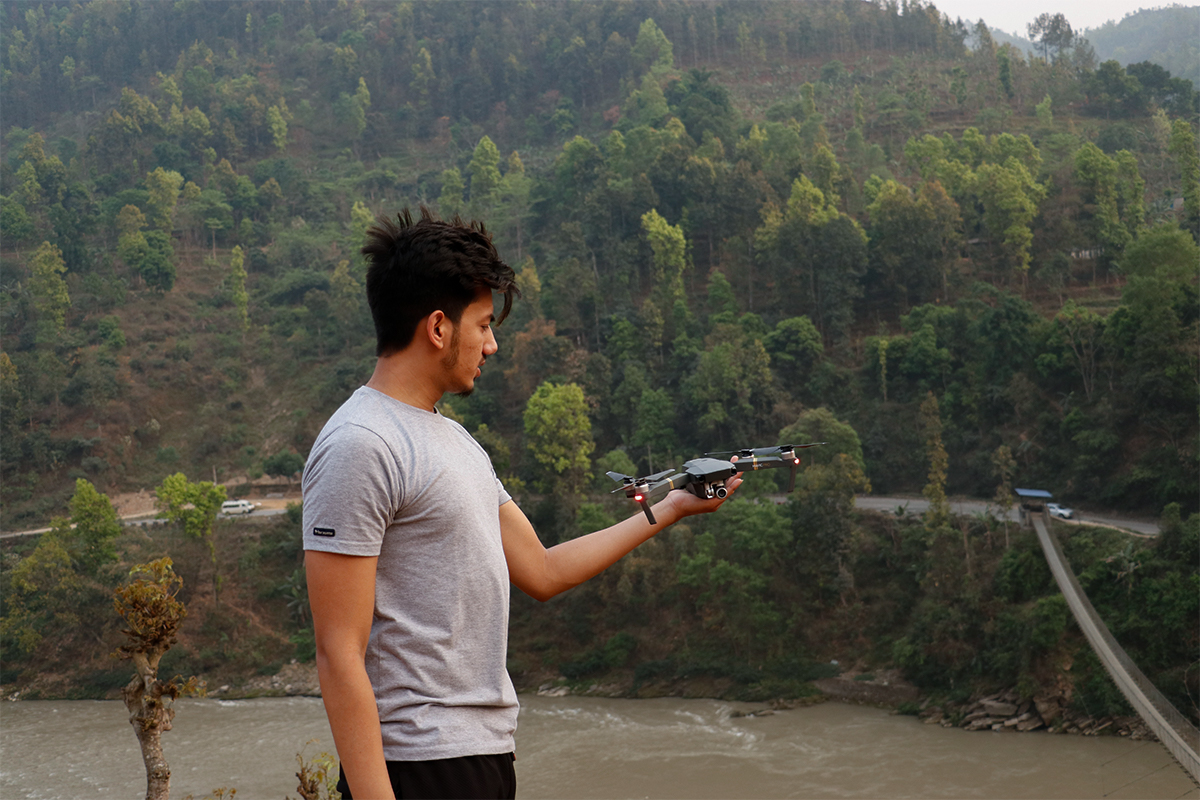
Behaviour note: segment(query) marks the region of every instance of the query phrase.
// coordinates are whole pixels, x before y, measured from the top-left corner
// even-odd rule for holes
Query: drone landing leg
[[[639,502],[648,520],[651,525],[655,525],[656,521],[651,511],[651,509],[647,501],[643,500]]]

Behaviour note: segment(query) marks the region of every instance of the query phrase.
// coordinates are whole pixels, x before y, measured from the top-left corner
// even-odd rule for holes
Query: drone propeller
[[[741,458],[767,456],[775,455],[783,456],[796,450],[827,444],[825,441],[795,445],[788,444],[761,448],[744,448],[737,450],[711,452],[704,455],[708,456],[736,454]]]

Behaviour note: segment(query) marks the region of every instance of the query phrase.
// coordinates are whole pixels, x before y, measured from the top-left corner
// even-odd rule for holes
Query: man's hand
[[[726,498],[715,498],[707,499],[701,498],[686,489],[676,489],[671,491],[657,504],[653,508],[656,517],[658,517],[661,509],[666,519],[677,521],[688,516],[714,512],[734,494],[743,481],[743,474],[739,472],[725,481],[725,486],[728,492]],[[739,457],[733,456],[729,461],[736,462]]]

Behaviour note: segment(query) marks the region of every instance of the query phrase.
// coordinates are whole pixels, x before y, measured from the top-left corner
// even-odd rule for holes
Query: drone
[[[638,503],[652,526],[656,522],[649,503],[674,489],[685,489],[702,499],[725,498],[729,493],[725,481],[740,472],[786,467],[791,470],[788,488],[789,494],[794,488],[796,472],[802,460],[795,454],[796,450],[823,445],[826,441],[797,445],[779,445],[771,447],[712,452],[683,463],[682,472],[670,469],[648,476],[636,477],[610,471],[605,474],[622,485],[612,492],[624,491],[627,497]],[[718,455],[737,455],[738,462],[713,457]]]

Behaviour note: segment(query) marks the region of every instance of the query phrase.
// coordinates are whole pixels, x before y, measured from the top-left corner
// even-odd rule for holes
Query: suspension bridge
[[[1048,529],[1048,513],[1035,501],[1049,498],[1049,494],[1035,490],[1017,490],[1022,498],[1022,518],[1029,521],[1035,530],[1053,575],[1079,627],[1118,688],[1136,712],[1196,784],[1200,787],[1200,732],[1146,677],[1115,639],[1090,602],[1064,555],[1058,541]]]

